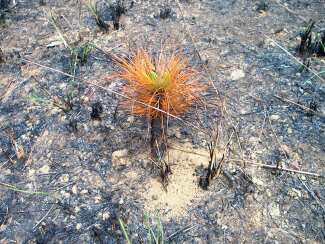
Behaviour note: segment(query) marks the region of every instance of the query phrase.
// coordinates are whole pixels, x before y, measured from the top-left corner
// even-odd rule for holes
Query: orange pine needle
[[[187,59],[182,56],[174,54],[167,56],[161,53],[157,59],[154,59],[145,51],[140,48],[132,59],[126,59],[116,58],[121,70],[115,76],[126,81],[123,91],[125,95],[135,100],[153,107],[158,108],[166,112],[176,116],[185,113],[199,97],[205,87],[198,82],[199,76],[199,72],[189,66]],[[163,113],[139,103],[134,103],[129,100],[123,103],[123,107],[127,108],[134,114],[155,118],[160,117]]]

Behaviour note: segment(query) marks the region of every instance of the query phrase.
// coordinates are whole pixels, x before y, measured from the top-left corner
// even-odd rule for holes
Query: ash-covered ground
[[[95,1],[99,20],[93,14],[86,1],[68,0],[46,1],[28,1],[18,0],[0,9],[0,243],[125,243],[118,220],[123,220],[133,243],[148,243],[144,215],[159,216],[164,228],[165,243],[323,243],[325,239],[325,194],[324,181],[325,169],[325,58],[309,50],[299,55],[297,49],[301,42],[300,33],[304,31],[310,19],[315,20],[312,43],[325,32],[325,2],[321,0],[233,0],[125,1],[120,6],[114,1]],[[181,118],[186,122],[170,119],[168,133],[169,147],[167,155],[173,172],[166,192],[162,187],[155,165],[150,159],[149,131],[146,119],[127,114],[120,106],[121,97],[109,91],[120,91],[124,81],[109,78],[116,69],[112,55],[125,57],[141,47],[156,55],[162,47],[167,51],[174,50],[181,51],[202,74],[202,82],[210,88],[202,95],[203,104],[195,106]],[[208,145],[217,127],[220,134],[216,151],[218,162],[222,161],[222,173],[211,181],[207,191],[198,186],[209,161]],[[294,174],[281,168],[299,171]]]

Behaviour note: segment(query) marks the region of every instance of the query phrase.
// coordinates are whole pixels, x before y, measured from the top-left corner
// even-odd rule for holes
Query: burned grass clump
[[[2,50],[0,47],[0,64],[5,62],[5,58]]]
[[[218,138],[218,133],[215,138],[208,144],[209,154],[209,163],[208,167],[205,171],[205,175],[201,177],[200,176],[199,185],[202,189],[206,190],[209,188],[208,187],[213,179],[214,178],[220,174],[222,165],[224,161],[224,154],[222,157],[220,161],[218,162],[217,163],[216,153],[216,149]]]
[[[316,52],[318,56],[325,56],[325,30],[321,33],[319,33],[319,38]]]
[[[164,8],[160,9],[159,16],[160,19],[164,19],[171,18],[173,14],[172,9],[169,7],[162,7]]]
[[[256,7],[256,11],[260,13],[261,13],[265,12],[269,10],[269,6],[268,4],[265,0],[261,0],[257,3]]]
[[[300,34],[300,43],[298,47],[297,48],[298,54],[304,57],[309,57],[313,55],[320,56],[325,56],[325,31],[320,32],[312,30],[315,28],[315,21],[310,20],[306,28]]]
[[[164,160],[164,155],[167,148],[167,140],[168,120],[176,117],[188,111],[193,103],[199,99],[200,93],[205,89],[199,82],[199,72],[189,66],[188,61],[180,55],[173,53],[170,55],[165,54],[161,51],[157,58],[153,57],[145,51],[140,49],[136,53],[131,59],[115,58],[121,70],[115,76],[127,82],[126,83],[123,90],[125,96],[129,98],[122,103],[123,107],[132,113],[147,118],[150,123],[151,139],[151,153],[153,160],[159,163],[160,170],[163,183],[166,182],[167,175],[171,172],[170,166]]]
[[[105,6],[101,9],[99,9],[97,3],[96,5],[96,1],[92,0],[87,3],[87,7],[88,7],[90,13],[92,14],[95,19],[97,25],[100,29],[102,31],[108,33],[111,29],[115,30],[119,30],[121,26],[121,18],[127,11],[127,9],[124,0],[118,0],[113,4],[108,5],[108,3],[105,3],[106,7]]]
[[[86,2],[86,5],[88,9],[91,14],[95,19],[97,25],[102,32],[104,32],[108,33],[110,29],[110,28],[109,24],[104,21],[102,17],[101,17],[96,4],[96,1],[92,0],[89,0],[87,4]]]
[[[91,115],[90,115],[92,119],[96,120],[100,120],[101,119],[101,115],[103,111],[103,107],[101,103],[100,102],[96,102],[91,105],[92,112],[91,110]]]
[[[118,1],[114,4],[110,6],[110,9],[112,13],[113,26],[115,30],[119,30],[121,25],[120,22],[121,17],[127,12],[127,7],[126,9],[125,2],[122,0],[116,0]]]
[[[300,33],[300,37],[301,39],[300,44],[298,48],[299,53],[302,54],[309,53],[312,49],[312,30],[314,27],[315,23],[314,21],[310,21],[308,25],[304,31]]]
[[[0,10],[3,9],[8,9],[10,1],[11,0],[0,0]]]
[[[309,107],[309,109],[306,114],[308,117],[312,117],[315,113],[316,112],[318,111],[319,105],[317,102],[318,101],[312,100],[309,103],[308,109]]]

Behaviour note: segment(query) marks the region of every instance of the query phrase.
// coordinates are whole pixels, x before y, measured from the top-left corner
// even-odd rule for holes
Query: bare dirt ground
[[[297,47],[300,41],[299,34],[311,18],[316,22],[315,31],[325,31],[325,2],[321,0],[273,0],[259,1],[235,0],[125,1],[126,12],[122,15],[119,29],[113,30],[112,1],[97,1],[98,14],[110,26],[108,31],[101,30],[84,2],[75,0],[39,1],[20,1],[1,10],[0,29],[0,243],[124,243],[118,220],[123,219],[133,243],[147,243],[144,214],[153,216],[158,212],[164,228],[166,243],[325,243],[325,190],[324,186],[325,164],[325,57],[309,57],[310,71],[301,69],[302,65],[295,60]],[[168,134],[170,144],[166,158],[170,163],[173,171],[167,191],[162,188],[155,165],[149,160],[148,124],[145,119],[129,115],[119,107],[120,97],[104,89],[88,83],[93,82],[111,90],[119,91],[124,81],[104,79],[116,69],[109,55],[126,55],[140,47],[156,52],[162,47],[181,50],[202,73],[202,81],[211,87],[204,95],[205,108],[195,107],[183,117],[186,123],[171,119]],[[218,162],[223,158],[222,173],[212,181],[207,191],[198,186],[208,164],[209,156],[207,145],[211,140],[212,129],[218,126],[220,134],[217,153]],[[99,101],[102,107],[101,119],[93,119],[96,105]],[[96,46],[85,59],[86,43]],[[289,168],[299,173],[287,172],[281,168]],[[270,169],[279,166],[280,170]]]

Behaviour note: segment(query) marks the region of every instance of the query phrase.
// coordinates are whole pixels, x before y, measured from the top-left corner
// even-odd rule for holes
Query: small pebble
[[[75,185],[74,184],[71,190],[73,194],[77,194],[77,186]]]
[[[69,175],[68,174],[64,174],[59,178],[60,180],[60,182],[65,183],[67,183],[69,180]]]
[[[270,118],[272,121],[276,121],[280,119],[280,116],[278,115],[271,115]]]
[[[76,226],[76,229],[79,230],[82,228],[82,224],[80,223],[79,222]]]
[[[152,195],[152,200],[157,200],[158,198],[158,196],[156,195]]]
[[[243,70],[238,69],[233,71],[232,72],[230,77],[232,81],[233,79],[234,81],[237,80],[241,79],[245,77],[245,74]]]
[[[50,170],[50,167],[47,165],[45,165],[39,169],[39,172],[44,174],[48,174]]]
[[[124,202],[123,198],[122,197],[119,201],[119,203],[121,206]]]

